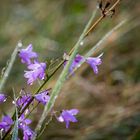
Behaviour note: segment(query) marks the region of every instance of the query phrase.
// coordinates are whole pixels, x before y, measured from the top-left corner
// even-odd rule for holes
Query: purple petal
[[[0,129],[5,129],[5,126],[6,128],[8,124],[5,122],[0,122]]]
[[[67,111],[69,112],[69,113],[73,115],[77,115],[79,112],[79,110],[77,109],[72,109]]]
[[[24,134],[23,139],[24,140],[29,140],[33,138],[34,133],[29,127],[25,127],[24,131],[23,129],[23,136]]]
[[[2,129],[6,132],[10,127],[13,123],[13,121],[9,116],[4,116],[2,119],[1,123],[0,121],[0,129]]]
[[[49,101],[50,97],[48,94],[49,92],[50,91],[46,90],[40,93],[35,95],[35,99],[40,102],[44,104],[44,105]]]
[[[80,62],[84,60],[84,57],[78,54],[77,54],[72,63],[69,69],[69,71],[72,75],[73,74],[73,70],[77,67],[80,67]],[[64,63],[64,67],[67,63],[67,59]]]
[[[69,126],[69,123],[72,122],[77,122],[77,120],[74,115],[76,115],[79,111],[76,109],[73,109],[69,110],[63,110],[60,116],[58,117],[57,118],[58,121],[61,122],[65,122],[66,124],[66,128],[70,127]]]
[[[64,121],[66,121],[77,122],[77,120],[73,115],[66,111],[63,111],[62,115],[64,119]]]
[[[12,125],[13,123],[13,121],[10,116],[4,116],[2,119],[2,121],[7,123],[8,124]]]
[[[69,121],[66,121],[66,128],[69,128]]]
[[[5,102],[7,98],[6,97],[5,95],[0,93],[0,103]]]
[[[31,95],[29,94],[24,94],[26,95],[22,95],[16,102],[17,106],[20,107],[24,108],[25,105],[30,101],[31,97]]]
[[[21,58],[21,62],[24,63],[28,64],[27,65],[31,64],[31,59],[33,58],[37,58],[38,57],[37,53],[33,52],[32,49],[32,44],[28,45],[30,46],[26,46],[28,47],[24,49],[21,49],[19,53],[19,57]]]
[[[96,67],[102,63],[100,56],[101,56],[101,55],[97,57],[88,57],[86,60],[86,61],[92,68],[95,74],[98,74],[98,67]]]
[[[34,64],[32,64],[28,65],[28,69],[30,69],[30,71],[25,71],[24,77],[28,79],[27,83],[30,85],[32,85],[35,80],[37,80],[37,78],[41,79],[42,81],[45,77],[45,75],[46,63],[40,63],[36,61],[34,61]]]
[[[27,125],[31,123],[33,121],[29,119],[26,119],[24,120]]]

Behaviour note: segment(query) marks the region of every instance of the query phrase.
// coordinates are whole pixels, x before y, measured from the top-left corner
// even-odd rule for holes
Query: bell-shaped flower
[[[34,133],[27,125],[24,129],[23,134],[23,140],[31,140],[33,137]]]
[[[78,54],[77,54],[74,59],[69,69],[69,71],[72,75],[74,71],[74,70],[76,67],[80,67],[80,62],[84,60],[84,57]],[[68,60],[65,60],[64,65],[65,66],[66,65]]]
[[[1,103],[5,102],[7,98],[6,95],[5,95],[1,93],[0,94],[0,103]]]
[[[45,76],[46,63],[39,63],[38,61],[34,61],[34,63],[29,65],[28,64],[28,69],[31,71],[25,71],[24,77],[28,79],[27,83],[30,85],[32,85],[34,81],[38,79],[38,78],[42,80],[46,77]]]
[[[21,107],[21,110],[26,106],[32,97],[31,94],[27,93],[29,94],[24,94],[16,100],[16,104],[20,109]]]
[[[5,116],[3,117],[1,122],[0,123],[0,130],[3,130],[5,132],[9,129],[14,122],[13,121],[10,116],[6,115],[8,116]]]
[[[22,130],[23,134],[23,140],[31,140],[34,134],[34,133],[30,128],[28,125],[32,122],[30,119],[26,118],[24,114],[23,113],[19,119],[19,126],[18,127]],[[28,110],[25,111],[28,112]]]
[[[65,122],[66,124],[66,128],[70,127],[69,126],[69,123],[72,122],[77,122],[77,118],[76,120],[75,115],[77,115],[79,111],[76,109],[72,109],[70,110],[63,110],[59,117],[56,119],[60,122]]]
[[[49,100],[50,98],[49,94],[49,90],[44,90],[46,91],[42,91],[41,93],[35,95],[35,99],[39,102],[40,102],[45,105]]]
[[[20,127],[23,131],[25,128],[25,127],[29,125],[32,121],[30,119],[26,118],[24,114],[23,113],[19,119],[19,129]]]
[[[31,59],[36,58],[38,57],[37,53],[32,51],[33,47],[32,48],[32,44],[31,44],[26,47],[28,48],[22,49],[21,49],[19,53],[19,57],[21,58],[21,62],[27,64],[27,65],[31,64]]]
[[[103,55],[101,55],[97,57],[90,57],[86,58],[86,62],[90,65],[93,70],[95,74],[98,74],[98,67],[102,62],[100,57]]]

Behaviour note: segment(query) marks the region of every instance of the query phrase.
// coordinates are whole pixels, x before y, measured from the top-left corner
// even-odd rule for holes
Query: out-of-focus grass
[[[100,68],[98,76],[94,75],[91,69],[86,65],[82,66],[80,70],[67,82],[56,104],[55,109],[59,110],[65,108],[77,108],[81,111],[78,117],[79,123],[71,125],[70,129],[65,129],[65,125],[57,123],[54,118],[47,127],[44,134],[40,139],[47,139],[57,140],[61,139],[90,140],[113,140],[140,139],[139,135],[140,113],[139,115],[140,107],[140,61],[139,57],[140,55],[140,47],[139,33],[140,27],[138,24],[135,28],[131,29],[131,27],[140,22],[139,15],[140,11],[139,8],[140,4],[139,0],[131,1],[133,0],[124,0],[116,11],[116,15],[112,18],[107,18],[95,29],[94,33],[89,36],[87,41],[80,53],[82,53],[93,45],[108,31],[126,17],[132,17],[132,20],[126,26],[122,28],[122,32],[128,30],[128,31],[118,39],[116,39],[118,36],[117,32],[111,36],[104,46],[104,50],[103,63]],[[69,51],[70,49],[78,38],[83,28],[90,16],[92,11],[96,6],[96,1],[92,0],[78,0],[74,1],[66,0],[40,0],[42,1],[34,0],[18,0],[16,1],[7,0],[1,1],[0,10],[1,8],[0,29],[0,51],[1,55],[0,62],[0,71],[4,67],[10,55],[18,41],[21,40],[26,47],[30,43],[32,43],[35,51],[39,52],[40,60],[44,60],[61,57],[64,51]],[[26,81],[23,77],[23,72],[25,68],[20,62],[18,57],[6,86],[5,92],[12,96],[12,87],[14,86],[16,91],[19,91],[22,87],[26,87]],[[8,105],[4,104],[4,108],[0,111],[11,110]],[[54,86],[55,78],[48,84],[52,87]],[[36,90],[37,86],[36,85],[28,89]],[[39,115],[34,118],[34,123],[39,119]],[[34,113],[41,114],[40,110]],[[97,16],[99,16],[99,10]]]

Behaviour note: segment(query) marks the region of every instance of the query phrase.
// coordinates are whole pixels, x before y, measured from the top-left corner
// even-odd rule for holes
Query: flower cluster
[[[31,43],[27,48],[23,49],[21,49],[19,53],[19,57],[21,58],[21,62],[26,64],[28,69],[29,70],[25,71],[24,77],[28,79],[27,84],[32,85],[34,81],[36,81],[38,79],[43,80],[45,77],[46,63],[41,63],[38,61],[38,57],[37,53],[32,51],[32,48],[33,50]]]
[[[77,119],[73,116],[76,115],[77,115],[79,111],[76,109],[73,109],[69,110],[62,110],[62,111],[59,117],[56,117],[56,119],[60,122],[65,122],[66,124],[66,128],[70,127],[69,126],[69,122],[77,122]],[[35,95],[35,98],[36,100],[44,105],[48,102],[50,98],[49,94],[49,90],[47,90],[40,92],[40,93]]]
[[[34,134],[34,133],[28,125],[32,122],[31,120],[26,118],[24,114],[23,113],[19,119],[19,127],[23,132],[23,140],[27,140],[32,139],[32,138]]]
[[[29,123],[30,125],[32,121],[30,119],[26,118],[25,113],[26,115],[30,112],[29,111],[27,108],[24,115],[23,113],[18,120],[18,128],[22,130],[23,134],[23,140],[27,140],[32,139],[33,135],[34,135],[34,131],[29,127]],[[66,128],[68,128],[70,122],[77,122],[77,118],[76,120],[75,115],[77,115],[79,111],[76,109],[72,109],[70,110],[62,110],[62,111],[59,117],[56,117],[56,119],[60,122],[65,122],[66,124]],[[20,110],[24,109],[24,108],[28,103],[32,97],[33,96],[29,93],[25,94],[23,94],[17,99],[15,103],[16,103],[17,107],[21,109]],[[3,132],[7,132],[9,129],[14,123],[14,122],[10,116],[7,115],[3,117],[1,122],[0,123],[0,130]],[[34,96],[35,100],[44,105],[48,102],[50,98],[49,93],[49,89],[47,90],[45,90],[39,93]],[[3,102],[7,98],[2,94],[0,94],[0,100]]]
[[[23,134],[23,140],[27,140],[32,139],[33,135],[34,135],[34,131],[29,127],[29,123],[30,125],[32,121],[30,119],[26,118],[26,114],[27,115],[31,112],[27,109],[26,109],[24,114],[22,114],[18,120],[18,128],[22,130]],[[15,103],[16,105],[20,110],[21,111],[28,103],[32,97],[33,96],[29,93],[25,94],[23,94],[17,99]],[[11,117],[7,115],[3,117],[1,122],[0,123],[0,130],[3,132],[7,132],[9,129],[14,123],[14,122]],[[40,103],[44,104],[44,105],[48,102],[50,97],[49,94],[49,90],[44,90],[46,91],[43,91],[35,95],[35,99]],[[2,94],[0,94],[0,100],[2,103],[5,99],[6,101],[6,96],[5,96]]]
[[[102,63],[101,58],[102,54],[97,57],[89,57],[85,58],[85,57],[78,54],[77,54],[72,63],[69,69],[70,74],[73,74],[75,68],[81,67],[80,66],[81,62],[85,62],[89,64],[93,70],[95,74],[98,74],[98,67],[96,66],[98,66]],[[68,60],[65,59],[64,66],[66,65]]]
[[[25,106],[29,105],[32,101],[34,103],[35,99],[38,103],[45,105],[49,102],[50,98],[51,100],[49,88],[45,90],[40,92],[33,96],[32,94],[28,93],[20,95],[14,102],[19,111],[20,112],[24,111],[23,112],[22,114],[19,114],[18,123],[18,128],[22,131],[23,135],[23,140],[29,140],[33,138],[35,132],[28,126],[31,124],[32,120],[28,119],[27,116],[28,115],[31,113],[28,107]],[[46,78],[45,77],[46,63],[40,62],[38,60],[38,54],[35,52],[33,52],[33,48],[31,44],[24,49],[22,49],[20,50],[19,55],[20,58],[22,63],[26,64],[28,70],[24,71],[25,72],[24,77],[27,78],[27,83],[28,85],[32,85],[34,81],[36,81],[38,79],[42,80]],[[98,66],[102,63],[101,59],[101,55],[97,57],[89,57],[85,58],[85,57],[78,54],[77,54],[72,63],[69,69],[69,73],[72,74],[74,73],[75,68],[76,68],[80,67],[81,63],[81,62],[85,62],[90,65],[93,70],[95,74],[98,74]],[[76,115],[78,114],[79,110],[77,109],[72,109],[68,110],[63,110],[61,111],[59,116],[56,115],[56,113],[52,113],[53,116],[54,114],[58,122],[64,123],[66,124],[66,128],[69,128],[70,122],[72,122],[74,123],[78,121],[75,116]],[[14,120],[10,117],[11,116],[5,115],[0,123],[0,131],[2,132],[6,132],[11,129],[11,128],[14,124]],[[7,97],[2,93],[0,93],[0,103],[2,103],[6,101]],[[67,54],[63,54],[65,55],[64,62],[64,67],[67,63],[68,59],[68,55]]]
[[[32,122],[30,119],[26,119],[23,113],[20,118],[18,120],[18,128],[22,130],[23,134],[23,140],[27,140],[32,139],[32,138],[34,134],[34,133],[30,128],[28,125]],[[4,132],[7,132],[9,129],[14,123],[14,122],[11,117],[7,115],[8,116],[5,116],[3,117],[1,122],[0,123],[0,130]]]

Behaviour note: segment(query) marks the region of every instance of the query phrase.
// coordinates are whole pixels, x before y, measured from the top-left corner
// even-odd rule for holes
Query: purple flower
[[[100,56],[101,58],[101,55],[97,57],[88,57],[86,60],[86,61],[92,68],[95,74],[98,74],[98,67],[96,67],[102,63]]]
[[[19,127],[23,132],[23,140],[28,140],[32,139],[34,133],[30,128],[28,125],[32,122],[31,120],[26,118],[24,114],[23,113],[19,119]]]
[[[66,124],[66,128],[70,127],[69,126],[69,122],[77,122],[77,120],[74,115],[78,115],[77,114],[79,111],[76,109],[73,109],[69,110],[63,110],[61,114],[57,119],[59,122],[65,122]]]
[[[22,95],[18,100],[17,98],[16,105],[21,108],[21,110],[27,105],[30,100],[32,96],[29,94],[24,94],[26,95]]]
[[[46,90],[40,93],[35,95],[35,99],[39,102],[43,103],[44,105],[49,101],[50,97],[48,94],[49,94],[49,90]]]
[[[0,103],[5,102],[7,98],[6,97],[5,95],[0,93]]]
[[[28,79],[27,83],[30,85],[32,85],[34,81],[38,78],[42,80],[46,77],[45,76],[46,63],[40,63],[36,61],[33,62],[35,63],[28,65],[28,69],[31,71],[25,71],[24,77]]]
[[[29,119],[25,118],[25,115],[23,113],[19,119],[19,129],[20,127],[23,131],[25,128],[25,127],[29,125],[32,121]]]
[[[73,70],[77,67],[80,67],[80,62],[84,60],[84,57],[78,54],[77,54],[72,63],[69,69],[69,71],[72,75],[73,74]],[[65,66],[66,65],[68,60],[65,60],[64,65]]]
[[[28,64],[27,65],[31,64],[31,59],[33,58],[37,58],[38,57],[37,53],[33,52],[32,49],[32,44],[28,45],[29,46],[25,49],[21,49],[19,53],[19,57],[21,58],[21,62],[24,63]]]
[[[34,133],[27,125],[24,129],[23,134],[23,140],[31,140],[33,137]]]
[[[10,128],[13,123],[13,120],[9,117],[11,116],[5,116],[2,118],[2,122],[0,122],[0,129],[5,131],[5,132]]]

